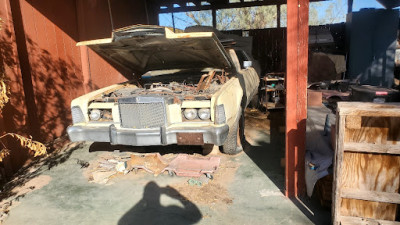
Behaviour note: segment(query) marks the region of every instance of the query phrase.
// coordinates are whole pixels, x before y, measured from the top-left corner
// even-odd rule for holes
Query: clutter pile
[[[103,155],[94,162],[91,162],[87,168],[89,182],[101,184],[107,184],[111,178],[115,177],[122,174],[125,175],[133,171],[136,173],[140,170],[143,170],[156,176],[160,174],[167,173],[171,176],[191,177],[188,182],[191,185],[195,185],[200,186],[209,182],[207,181],[213,178],[212,174],[217,170],[220,164],[220,157],[210,157],[196,156],[185,154],[179,154],[175,157],[171,159],[166,159],[169,157],[164,157],[157,153],[124,153],[114,152],[113,154]]]

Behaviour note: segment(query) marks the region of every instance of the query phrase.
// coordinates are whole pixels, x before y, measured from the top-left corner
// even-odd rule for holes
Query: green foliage
[[[222,30],[227,30],[250,29],[259,29],[275,27],[277,26],[277,10],[276,6],[262,6],[258,7],[251,7],[231,9],[226,9],[218,10],[216,16],[217,25],[217,29]]]
[[[346,1],[342,0],[336,0],[328,3],[326,2],[311,2],[309,6],[309,25],[314,26],[328,24],[344,22],[345,20],[347,5]],[[281,9],[281,26],[286,28],[287,20],[287,6],[282,4]]]
[[[222,30],[260,29],[267,28],[277,27],[277,7],[273,5],[274,6],[267,6],[251,7],[217,10],[216,17],[217,29]],[[345,21],[347,3],[343,0],[335,0],[331,2],[312,2],[309,6],[309,25],[320,25],[333,23],[337,23]],[[208,26],[212,25],[211,9],[206,11],[180,13],[174,13],[176,24],[180,23],[187,26],[199,25]],[[281,10],[281,27],[286,27],[287,21],[287,9],[286,5],[281,5],[280,12]]]
[[[276,27],[277,14],[277,10],[275,6],[262,6],[258,7],[251,7],[228,9],[222,9],[217,11],[216,15],[217,25],[217,29],[222,30],[250,29],[259,29],[271,27]],[[211,11],[201,11],[197,12],[187,12],[186,16],[192,20],[188,21],[179,16],[180,17],[174,17],[190,25],[204,25],[208,26],[212,25],[212,20]]]

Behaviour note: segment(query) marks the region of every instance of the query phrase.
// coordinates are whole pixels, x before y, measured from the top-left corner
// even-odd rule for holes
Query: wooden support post
[[[216,10],[214,7],[212,10],[212,20],[213,28],[216,28],[217,27],[216,20]]]
[[[281,26],[281,12],[280,8],[281,10],[281,6],[279,3],[277,6],[276,4],[277,10],[277,28],[280,28]]]
[[[353,9],[353,0],[348,0],[348,13],[351,13]]]
[[[286,163],[285,174],[286,178],[285,182],[286,190],[285,192],[287,197],[291,197],[301,195],[305,193],[305,177],[304,179],[305,169],[304,161],[305,153],[305,145],[307,106],[307,82],[308,60],[308,24],[309,0],[287,0],[287,51],[286,100]]]

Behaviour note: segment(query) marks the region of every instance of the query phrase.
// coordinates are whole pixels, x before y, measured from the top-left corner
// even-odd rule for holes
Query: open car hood
[[[209,67],[223,69],[230,71],[233,67],[233,63],[222,45],[216,36],[213,32],[175,33],[164,27],[144,25],[136,25],[113,31],[111,38],[80,42],[76,46],[88,46],[104,58],[129,70],[133,73],[138,72],[142,73],[155,70],[205,68]]]

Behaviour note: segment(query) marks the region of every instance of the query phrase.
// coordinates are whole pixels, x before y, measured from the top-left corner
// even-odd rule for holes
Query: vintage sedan
[[[241,152],[244,135],[244,110],[258,91],[259,77],[245,53],[239,49],[234,49],[233,44],[222,45],[214,32],[199,32],[175,33],[166,27],[138,25],[116,30],[111,34],[113,38],[81,42],[77,45],[87,45],[103,57],[114,64],[132,72],[132,81],[116,84],[84,95],[73,100],[71,106],[73,125],[68,127],[67,131],[71,141],[83,141],[108,142],[114,145],[148,146],[153,145],[198,145],[213,144],[222,147],[223,153],[234,154]]]

